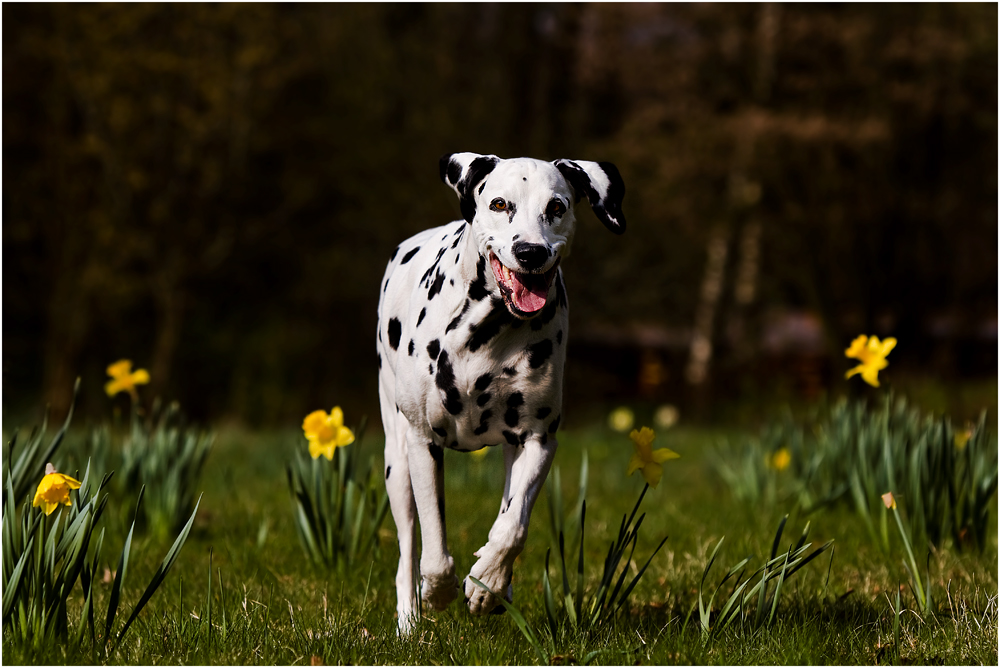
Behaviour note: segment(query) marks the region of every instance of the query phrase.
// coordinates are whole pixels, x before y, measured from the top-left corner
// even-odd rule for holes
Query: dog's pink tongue
[[[511,276],[513,285],[512,298],[517,308],[526,313],[532,313],[544,308],[547,298],[547,282],[543,276],[537,275],[512,273]]]

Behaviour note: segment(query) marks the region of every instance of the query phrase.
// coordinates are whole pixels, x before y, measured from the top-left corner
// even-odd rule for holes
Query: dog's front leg
[[[442,610],[460,594],[458,581],[455,575],[454,561],[447,548],[444,512],[443,448],[433,443],[430,437],[422,435],[412,428],[407,436],[408,446],[408,460],[414,497],[420,522],[421,544],[420,570],[422,579],[421,598],[433,609]]]
[[[508,466],[505,505],[490,531],[487,544],[475,553],[479,558],[469,574],[479,580],[497,594],[503,595],[511,584],[513,563],[523,549],[533,506],[547,475],[557,448],[557,441],[550,437],[544,446],[538,438],[532,437],[521,447],[514,446],[512,465]],[[467,579],[465,586],[465,593],[470,611],[476,615],[489,613],[499,604],[499,599]]]

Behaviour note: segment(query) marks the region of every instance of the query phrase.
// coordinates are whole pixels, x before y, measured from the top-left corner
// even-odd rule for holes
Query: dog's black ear
[[[494,155],[482,155],[474,153],[464,152],[460,153],[447,154],[441,157],[439,163],[440,177],[445,184],[451,186],[459,196],[461,211],[463,216],[467,222],[471,223],[476,214],[475,189],[493,170],[500,159]]]
[[[608,229],[617,234],[621,234],[625,232],[626,222],[621,208],[625,192],[625,185],[617,168],[613,163],[604,162],[579,161],[560,159],[553,162],[574,189],[577,201],[583,196],[587,197],[595,214]]]

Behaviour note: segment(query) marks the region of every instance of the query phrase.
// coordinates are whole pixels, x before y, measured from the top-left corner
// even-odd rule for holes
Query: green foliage
[[[852,502],[872,537],[887,550],[888,540],[885,524],[876,527],[881,495],[891,490],[908,503],[910,531],[939,546],[949,537],[960,550],[971,544],[981,551],[985,550],[991,506],[997,490],[997,437],[987,429],[985,410],[970,435],[958,433],[949,419],[923,415],[902,399],[887,393],[880,408],[870,408],[866,402],[841,400],[828,411],[815,410],[803,426],[788,417],[764,427],[760,436],[740,446],[724,445],[715,452],[711,463],[737,499],[749,504],[795,502],[807,512],[838,502]],[[790,456],[786,469],[775,466],[775,454],[785,451]]]
[[[891,502],[888,507],[883,506],[884,512],[891,512],[894,518],[906,551],[906,556],[903,563],[908,573],[912,592],[916,603],[919,610],[926,615],[934,611],[932,591],[932,581],[930,575],[930,550],[927,554],[926,569],[922,572],[914,554],[912,543],[909,532],[900,517],[899,503],[890,496]],[[897,616],[899,608],[899,600],[897,591]]]
[[[388,497],[373,456],[369,458],[368,468],[362,476],[359,466],[358,458],[366,422],[365,417],[355,431],[356,441],[350,446],[337,447],[333,462],[322,457],[311,459],[301,446],[296,447],[292,461],[286,464],[287,479],[293,502],[295,526],[304,551],[312,563],[322,567],[343,569],[352,565],[361,557],[379,548],[378,531],[388,511]]]
[[[780,523],[772,545],[770,556],[761,567],[744,579],[743,574],[752,557],[745,558],[729,569],[706,601],[705,583],[723,543],[724,537],[716,544],[703,573],[699,587],[697,605],[703,642],[707,643],[738,619],[743,627],[752,630],[772,627],[776,620],[779,602],[783,588],[791,576],[833,545],[833,539],[807,554],[812,543],[806,543],[810,527],[808,522],[797,542],[781,555],[777,554],[781,538],[788,517],[786,514]],[[736,575],[731,593],[712,620],[713,603],[725,583]],[[831,569],[833,556],[831,552]]]
[[[70,493],[72,504],[68,507],[59,506],[49,517],[30,504],[26,496],[18,507],[12,475],[7,475],[6,496],[3,513],[3,618],[4,638],[19,646],[29,646],[36,650],[56,643],[70,640],[68,601],[78,580],[81,584],[84,602],[72,641],[80,646],[89,628],[91,649],[105,658],[116,649],[140,613],[162,583],[188,537],[197,512],[197,505],[125,622],[117,632],[115,624],[131,553],[134,518],[119,559],[104,620],[103,631],[98,637],[95,626],[95,591],[105,533],[103,527],[95,539],[95,533],[108,501],[108,494],[101,495],[113,474],[107,474],[94,486],[89,465],[78,490]],[[140,510],[144,489],[140,487],[136,509],[136,518]]]
[[[179,529],[195,507],[197,489],[204,466],[214,441],[214,436],[187,424],[177,401],[171,402],[164,410],[157,398],[149,415],[145,420],[133,410],[129,430],[123,439],[120,451],[123,483],[126,491],[133,493],[143,486],[147,486],[146,501],[143,510],[147,526],[156,534],[163,536]],[[91,443],[95,451],[100,452],[110,449],[100,444],[109,440],[112,431],[99,427],[91,434]]]
[[[588,630],[599,626],[611,619],[623,606],[655,556],[668,538],[664,538],[629,583],[623,588],[637,543],[639,530],[644,519],[645,513],[633,524],[636,514],[649,486],[645,485],[627,519],[623,514],[616,539],[609,545],[598,587],[588,598],[584,590],[585,574],[584,542],[585,534],[588,458],[584,450],[581,469],[580,489],[575,510],[571,514],[569,524],[579,538],[579,549],[576,570],[575,588],[571,588],[566,563],[566,542],[562,517],[562,497],[558,466],[554,470],[553,475],[546,484],[551,524],[557,543],[562,590],[558,605],[549,578],[549,562],[550,550],[546,552],[545,569],[543,573],[543,595],[550,630],[554,638],[559,627],[568,623],[570,627]]]
[[[567,626],[553,639],[548,630],[542,583],[548,538],[546,510],[536,506],[532,528],[515,570],[515,604],[553,664],[664,665],[887,665],[898,646],[903,665],[995,665],[997,605],[996,534],[991,532],[985,554],[938,551],[931,573],[938,612],[930,617],[916,614],[901,565],[872,548],[850,505],[837,505],[812,518],[810,538],[836,539],[836,554],[825,590],[828,552],[784,583],[771,627],[745,633],[738,619],[703,645],[697,607],[699,585],[712,550],[723,533],[726,537],[703,589],[705,603],[727,568],[749,553],[767,559],[779,517],[761,513],[769,529],[741,519],[742,503],[720,491],[705,456],[719,431],[689,428],[671,435],[684,458],[672,462],[657,493],[670,492],[665,501],[643,506],[646,528],[671,526],[669,539],[614,622],[584,633]],[[221,429],[205,470],[214,482],[205,489],[198,520],[168,577],[106,663],[126,665],[307,665],[321,662],[327,665],[531,665],[543,663],[510,614],[471,617],[456,602],[446,612],[429,612],[418,636],[406,640],[396,637],[394,578],[398,553],[384,548],[348,577],[332,577],[327,570],[303,567],[304,557],[288,512],[289,494],[283,469],[298,428],[266,432],[231,426]],[[483,464],[469,456],[447,450],[446,498],[450,547],[460,571],[469,568],[497,511],[495,502],[503,488],[503,472],[493,450]],[[610,474],[588,480],[585,559],[603,561],[606,544],[615,539],[621,517],[615,505],[635,496],[635,480]],[[603,429],[572,429],[560,434],[559,455],[568,508],[573,508],[582,453],[588,447],[590,471],[623,471],[629,457]],[[5,665],[69,665],[105,663],[71,641],[38,650],[15,644],[8,634],[2,647]],[[137,523],[121,606],[127,614],[140,592],[128,595],[136,580],[154,572],[166,547],[144,549],[156,539],[140,537]],[[133,498],[117,523],[114,490],[104,515],[106,564],[113,570],[131,521]],[[102,633],[111,582],[95,585],[95,626]],[[902,613],[896,631],[891,608],[901,576],[904,584]],[[712,621],[728,598],[734,575],[714,598]],[[253,540],[261,520],[271,516],[270,531],[262,544]],[[70,604],[70,638],[74,637],[73,614],[83,603],[78,587]],[[778,553],[797,541],[799,524],[789,519],[789,533]],[[570,569],[576,566],[576,543],[568,541]],[[589,586],[595,588],[600,566],[591,563]],[[366,447],[379,445],[368,431]],[[756,612],[751,601],[746,629]],[[453,476],[467,466],[475,474]],[[761,563],[749,565],[740,582]],[[212,521],[199,522],[209,508]]]
[[[50,462],[56,451],[62,443],[71,421],[80,384],[78,377],[74,385],[73,398],[63,425],[52,439],[47,447],[42,446],[48,423],[48,411],[45,415],[40,429],[33,429],[23,446],[17,447],[18,430],[14,430],[2,459],[2,474],[4,481],[8,481],[12,487],[11,495],[15,499],[21,499],[32,490],[44,474],[46,463]],[[9,497],[1,494],[4,511]]]

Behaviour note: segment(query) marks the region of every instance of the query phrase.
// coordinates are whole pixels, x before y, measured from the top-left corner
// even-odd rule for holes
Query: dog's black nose
[[[513,244],[512,248],[514,256],[523,268],[527,270],[534,270],[543,266],[547,261],[550,254],[546,246],[541,244],[535,244],[518,241]]]

